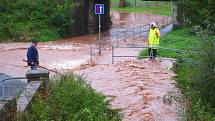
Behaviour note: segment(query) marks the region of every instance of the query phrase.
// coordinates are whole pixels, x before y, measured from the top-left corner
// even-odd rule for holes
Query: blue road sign
[[[104,14],[104,4],[95,4],[95,14]]]

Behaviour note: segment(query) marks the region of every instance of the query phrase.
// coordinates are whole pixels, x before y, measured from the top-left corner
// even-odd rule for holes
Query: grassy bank
[[[188,101],[187,118],[188,121],[211,121],[215,120],[215,106],[214,97],[215,99],[214,91],[215,75],[214,77],[215,57],[215,36],[200,37],[195,35],[190,32],[186,28],[182,28],[171,32],[162,37],[161,36],[160,45],[161,47],[178,49],[182,50],[186,50],[198,52],[197,54],[192,54],[188,53],[180,54],[173,51],[169,51],[160,49],[158,51],[158,55],[162,57],[166,57],[177,58],[177,62],[174,67],[174,71],[177,75],[175,77],[176,82],[177,80],[177,85],[181,90],[186,97]],[[144,56],[147,55],[147,50],[140,51],[140,56]]]
[[[199,44],[200,40],[201,39],[191,33],[185,28],[182,28],[182,29],[174,31],[171,32],[160,38],[160,47],[167,48],[172,48],[182,50],[186,50],[190,51],[194,50],[195,46]],[[180,54],[175,51],[164,50],[160,49],[158,52],[158,56],[165,57],[177,58],[184,57],[188,57],[193,55],[188,53]],[[144,50],[139,53],[141,54],[139,55],[146,56],[148,52],[147,50]]]
[[[169,2],[159,2],[151,1],[145,2],[147,1],[136,0],[136,5],[137,5],[135,8],[135,1],[133,0],[129,0],[126,2],[127,6],[128,7],[121,8],[117,5],[119,5],[119,1],[115,0],[111,0],[111,10],[122,11],[130,12],[143,13],[155,14],[167,16],[171,16],[171,3]],[[149,7],[146,7],[147,6]]]
[[[110,109],[109,102],[105,100],[107,98],[106,97],[96,92],[87,85],[84,83],[83,79],[76,77],[72,75],[67,75],[69,76],[64,76],[59,80],[51,81],[50,88],[50,94],[47,101],[45,101],[38,95],[36,100],[32,105],[28,113],[24,114],[20,119],[20,121],[120,121],[121,117],[118,110]]]
[[[153,6],[149,6],[151,7],[146,8],[148,7],[128,7],[122,8],[116,7],[112,7],[111,10],[122,11],[129,12],[144,13],[154,14],[167,16],[171,16],[171,7],[169,6],[158,6],[160,7]]]

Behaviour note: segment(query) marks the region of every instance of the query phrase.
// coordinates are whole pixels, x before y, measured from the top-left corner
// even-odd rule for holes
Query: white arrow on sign
[[[104,7],[100,6],[99,9],[100,7],[100,13],[102,13],[102,8]]]

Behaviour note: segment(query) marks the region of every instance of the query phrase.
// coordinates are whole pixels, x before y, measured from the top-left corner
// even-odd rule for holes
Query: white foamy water
[[[68,61],[58,62],[52,63],[49,65],[47,66],[50,68],[60,70],[69,69],[73,69],[78,66],[86,62],[88,60],[70,60],[72,61]]]
[[[42,49],[53,50],[77,50],[81,48],[79,47],[78,47],[71,45],[50,45],[52,46],[48,45],[44,45],[46,46],[41,47]]]

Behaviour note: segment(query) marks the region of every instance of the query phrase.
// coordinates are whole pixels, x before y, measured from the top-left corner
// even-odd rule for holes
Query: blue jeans
[[[31,70],[37,70],[37,66],[36,65],[32,65],[31,68]]]

